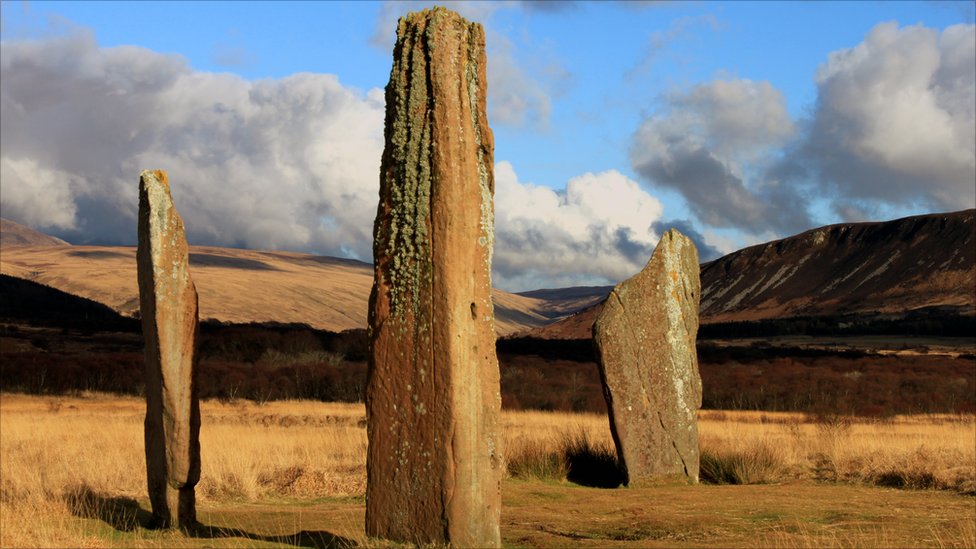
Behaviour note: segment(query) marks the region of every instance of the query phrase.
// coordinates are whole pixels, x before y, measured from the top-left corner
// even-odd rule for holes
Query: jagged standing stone
[[[196,342],[198,327],[198,296],[188,270],[188,250],[182,221],[173,204],[165,171],[147,171],[141,173],[137,258],[141,317],[145,342],[147,412],[145,420],[145,445],[149,494],[155,526],[187,528],[196,524],[194,488],[200,477],[200,455],[199,440],[200,418],[196,384]]]
[[[400,18],[393,67],[386,91],[386,142],[381,169],[380,201],[374,228],[375,279],[370,299],[369,323],[371,348],[366,398],[368,426],[366,529],[367,535],[417,543],[445,543],[461,546],[499,546],[500,484],[503,463],[499,446],[500,399],[490,275],[493,240],[493,138],[485,114],[486,69],[483,28],[441,7]]]
[[[697,361],[696,344],[699,302],[701,293],[697,250],[691,240],[672,229],[662,237],[649,262],[641,272],[614,287],[593,327],[605,397],[607,401],[612,434],[625,475],[626,483],[631,486],[678,480],[697,483],[699,475],[699,447],[696,411],[700,408],[702,390]]]

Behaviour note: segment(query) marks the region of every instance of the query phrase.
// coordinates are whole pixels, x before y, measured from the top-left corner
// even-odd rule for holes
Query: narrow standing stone
[[[696,346],[700,292],[698,253],[692,241],[672,228],[662,237],[649,262],[642,271],[614,288],[593,328],[604,391],[608,406],[611,431],[630,486],[680,479],[697,484],[699,473],[699,452],[697,412],[701,405],[701,382],[698,370]]]
[[[434,8],[399,19],[393,67],[386,91],[386,143],[381,168],[380,201],[374,228],[375,277],[370,299],[369,323],[371,348],[366,399],[368,427],[366,534],[415,543],[446,543],[462,546],[499,546],[501,458],[498,435],[500,400],[490,276],[493,235],[493,139],[485,113],[486,69],[483,28],[446,9]]]
[[[198,324],[198,296],[188,270],[188,253],[183,224],[173,204],[165,171],[146,171],[141,173],[137,259],[141,315],[145,344],[147,412],[145,422],[145,443],[149,497],[156,527],[188,528],[196,523],[194,488],[200,477],[200,459],[199,438],[200,418],[195,375],[196,371],[195,353]]]

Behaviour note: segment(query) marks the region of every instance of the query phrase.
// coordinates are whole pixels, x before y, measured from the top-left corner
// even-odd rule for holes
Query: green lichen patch
[[[385,218],[378,217],[374,233],[374,252],[377,264],[385,266],[393,317],[402,320],[409,310],[417,317],[421,309],[419,288],[429,283],[431,270],[429,233],[430,199],[433,174],[431,164],[432,136],[432,98],[427,47],[428,38],[422,26],[406,24],[401,20],[396,51],[401,54],[396,57],[386,93],[388,104],[386,132],[387,147],[382,162],[381,196],[385,199],[388,212]]]

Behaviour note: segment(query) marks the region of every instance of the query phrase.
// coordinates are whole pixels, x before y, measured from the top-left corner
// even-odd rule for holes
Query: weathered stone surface
[[[418,543],[448,543],[461,546],[500,546],[499,522],[502,463],[498,436],[500,401],[490,277],[493,236],[493,137],[487,122],[485,102],[486,66],[483,28],[441,7],[402,17],[398,25],[393,67],[386,91],[386,144],[381,167],[380,202],[374,228],[375,273],[369,316],[371,349],[366,400],[368,425],[366,532],[372,536]]]
[[[679,479],[697,483],[699,474],[697,411],[701,405],[701,382],[698,370],[696,347],[700,293],[698,254],[692,241],[673,229],[663,236],[649,262],[641,272],[616,286],[610,295],[593,328],[612,434],[630,486]]]
[[[173,204],[166,174],[161,171],[143,171],[140,180],[140,195],[137,260],[141,315],[145,344],[147,412],[145,422],[145,443],[149,494],[155,523],[159,527],[189,527],[196,523],[194,488],[200,477],[199,429],[200,419],[195,375],[196,365],[195,356],[198,325],[198,296],[188,270],[188,253],[183,224]]]

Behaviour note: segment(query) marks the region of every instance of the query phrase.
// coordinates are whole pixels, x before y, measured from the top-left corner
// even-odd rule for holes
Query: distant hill
[[[897,316],[924,311],[926,315],[976,315],[976,209],[959,212],[916,216],[887,222],[840,224],[811,230],[792,237],[746,248],[702,265],[701,321],[703,326],[809,317],[873,315]],[[373,274],[371,265],[357,261],[297,253],[191,246],[190,265],[200,296],[201,318],[237,323],[260,322],[303,323],[318,329],[334,331],[366,327],[368,298]],[[4,220],[0,272],[102,303],[125,316],[136,316],[139,307],[134,247],[74,246]],[[516,294],[495,290],[496,331],[501,335],[519,334],[546,339],[587,339],[610,286],[538,290]],[[33,244],[6,244],[9,239]]]
[[[701,270],[702,292],[700,319],[703,324],[764,321],[806,317],[902,316],[925,311],[926,315],[976,316],[976,209],[959,212],[914,216],[887,222],[840,224],[815,229],[784,239],[742,249],[703,265]],[[548,339],[589,339],[592,326],[603,304],[596,304],[556,323],[527,331],[523,335]]]
[[[0,274],[0,320],[85,329],[97,326],[100,331],[137,331],[140,327],[138,321],[122,316],[117,312],[103,304],[23,279]]]
[[[190,267],[200,298],[201,318],[236,323],[262,322],[303,323],[320,330],[339,331],[366,327],[368,302],[373,276],[372,265],[358,261],[289,252],[273,252],[213,247],[190,246]],[[135,316],[139,310],[135,247],[30,245],[5,247],[0,255],[0,272],[99,302],[126,316]],[[496,331],[502,335],[549,323],[563,315],[564,304],[558,300],[546,300],[495,290]]]
[[[0,248],[19,246],[65,246],[70,244],[63,240],[34,230],[28,227],[6,219],[0,218]]]
[[[887,222],[840,224],[814,229],[789,238],[743,249],[704,265],[701,273],[703,285],[701,315],[708,322],[755,320],[774,318],[865,313],[899,314],[920,309],[937,307],[967,315],[976,314],[976,209],[952,213],[915,216]]]
[[[561,318],[601,302],[608,296],[614,286],[583,286],[558,289],[542,289],[516,293],[517,295],[533,299],[543,300],[546,304],[544,311],[552,318]]]

